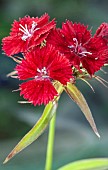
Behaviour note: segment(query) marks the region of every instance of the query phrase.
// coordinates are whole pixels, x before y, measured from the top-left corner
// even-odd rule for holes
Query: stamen
[[[44,66],[42,70],[41,69],[42,73],[47,74],[46,68]]]
[[[38,67],[37,70],[38,73],[35,77],[36,80],[49,79],[49,77],[47,71],[45,67],[44,67],[40,70]]]
[[[75,41],[75,52],[77,52],[78,44],[78,40],[75,38],[73,38],[73,41]]]
[[[25,33],[27,30],[26,30],[27,29],[27,24],[25,24],[25,27],[22,26],[21,24],[19,24],[21,28],[19,28],[19,30]],[[23,28],[21,29],[21,28]],[[26,28],[25,28],[26,27]]]
[[[39,28],[36,28],[37,24],[37,23],[33,21],[31,31],[30,29],[31,33],[37,30],[39,30]]]
[[[19,32],[20,31],[24,33],[22,37],[20,38],[24,41],[27,41],[25,40],[32,36],[35,31],[39,30],[39,28],[36,28],[37,24],[37,23],[33,21],[31,28],[32,29],[28,29],[27,26],[27,24],[25,24],[25,27],[21,24],[18,25],[22,28],[19,28]]]
[[[37,72],[41,73],[41,71],[38,67],[37,70]]]
[[[75,38],[73,38],[73,42],[74,40],[77,48],[78,46],[78,40]]]
[[[98,60],[98,57],[96,57],[95,60]]]
[[[73,45],[69,45],[68,48],[70,48],[70,49],[75,47]]]
[[[87,51],[82,51],[82,52],[78,54],[86,56],[86,54],[92,55],[92,53]],[[96,58],[95,57],[95,59],[96,59]]]
[[[82,43],[78,43],[78,42],[77,38],[73,38],[74,43],[72,44],[74,45],[69,45],[68,48],[70,48],[72,51],[73,52],[77,54],[80,58],[87,56],[87,54],[92,55],[92,53],[88,51],[86,51],[86,48],[82,46]]]

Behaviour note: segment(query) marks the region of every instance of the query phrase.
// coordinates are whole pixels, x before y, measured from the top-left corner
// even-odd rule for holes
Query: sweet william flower
[[[96,31],[95,35],[93,36],[96,37],[101,37],[105,42],[108,48],[108,23],[102,23],[98,28]],[[108,63],[108,52],[106,51],[105,57],[106,55],[105,60],[105,64]]]
[[[80,70],[80,72],[82,67],[86,69],[87,71],[91,76],[103,66],[105,62],[105,58],[107,54],[106,50],[107,48],[107,46],[104,40],[100,37],[92,37],[91,35],[91,31],[86,28],[88,27],[80,23],[72,23],[71,21],[67,20],[65,24],[64,22],[62,25],[62,29],[56,29],[49,35],[48,42],[49,43],[53,44],[54,46],[70,60],[72,66],[73,66],[79,70]]]
[[[55,26],[56,25],[54,20],[50,21],[49,20],[49,16],[48,14],[44,14],[44,15],[40,17],[41,18],[35,17],[25,16],[24,18],[20,18],[19,21],[17,21],[15,20],[12,25],[12,30],[11,28],[10,36],[6,37],[2,39],[3,48],[2,48],[6,55],[10,56],[21,52],[22,53],[26,52],[31,49],[38,45],[39,45],[45,40],[49,33]]]
[[[95,35],[93,36],[98,37],[102,37],[107,43],[108,41],[108,23],[102,23],[98,28],[96,31]]]
[[[72,70],[68,59],[63,55],[58,52],[54,47],[50,46],[46,46],[42,48],[38,47],[34,50],[25,54],[25,58],[23,59],[22,59],[21,63],[17,65],[15,70],[17,71],[18,77],[21,80],[26,80],[26,82],[22,83],[19,88],[20,90],[20,95],[23,95],[24,99],[27,99],[28,101],[36,106],[37,105],[45,104],[45,105],[50,101],[54,99],[54,95],[55,96],[59,95],[54,86],[54,81],[58,81],[64,85],[66,85],[70,80],[71,77],[72,79]]]

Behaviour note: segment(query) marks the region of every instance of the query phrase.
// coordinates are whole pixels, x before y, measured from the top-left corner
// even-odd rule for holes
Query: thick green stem
[[[50,122],[49,130],[48,141],[47,147],[46,160],[45,170],[52,170],[52,166],[53,154],[54,138],[55,134],[55,127],[56,117],[56,113],[55,113],[51,121]]]

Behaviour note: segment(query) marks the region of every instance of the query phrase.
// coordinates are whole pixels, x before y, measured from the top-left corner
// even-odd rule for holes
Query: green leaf
[[[74,100],[74,101],[80,108],[84,114],[86,118],[90,124],[93,130],[98,137],[100,137],[100,136],[97,130],[93,117],[89,107],[83,95],[82,94],[74,84],[68,83],[66,87],[65,85],[65,90],[72,100]]]
[[[82,160],[71,163],[68,164],[58,169],[59,170],[108,170],[108,158],[98,158],[96,159],[90,159]]]
[[[5,164],[6,163],[13,157],[18,153],[28,146],[38,138],[46,128],[48,125],[51,119],[55,113],[57,108],[59,98],[61,93],[62,93],[63,89],[64,88],[60,85],[62,84],[57,83],[56,82],[55,87],[57,90],[59,94],[59,96],[55,98],[55,100],[48,103],[46,106],[42,115],[38,121],[34,126],[22,139],[11,152],[7,157],[3,163]]]
[[[4,162],[5,163],[7,162],[18,153],[21,151],[37,139],[42,133],[45,129],[49,123],[51,119],[57,108],[57,103],[54,103],[50,102],[45,108],[45,109],[42,115],[38,121],[34,126],[22,139],[12,151],[7,157]]]

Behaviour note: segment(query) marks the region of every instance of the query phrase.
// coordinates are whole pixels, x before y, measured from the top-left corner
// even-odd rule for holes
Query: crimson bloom
[[[97,37],[101,37],[105,40],[106,40],[107,43],[108,41],[108,23],[102,23],[98,28],[96,31],[95,35],[93,36]]]
[[[71,77],[72,79],[72,70],[68,59],[64,56],[59,53],[54,47],[50,46],[46,46],[42,48],[36,47],[36,49],[29,52],[25,54],[25,58],[23,59],[22,59],[21,63],[17,65],[15,70],[17,71],[18,77],[21,80],[28,80],[20,85],[20,91],[21,89],[20,95],[23,95],[23,97],[36,106],[37,105],[46,104],[55,98],[53,97],[58,95],[58,93],[53,85],[54,80],[58,81],[64,85],[66,85],[70,80]]]
[[[106,55],[107,55],[106,51],[107,47],[106,43],[104,41],[101,37],[92,37],[91,35],[91,31],[86,28],[88,27],[84,25],[79,23],[72,23],[71,21],[67,20],[65,24],[64,22],[62,25],[62,29],[55,29],[49,36],[48,43],[50,43],[52,44],[62,53],[70,60],[72,66],[73,66],[80,70],[80,66],[82,69],[82,67],[86,69],[90,75],[92,75],[97,71],[104,65]]]
[[[6,55],[10,56],[21,52],[26,52],[32,48],[40,44],[45,40],[49,33],[55,26],[56,25],[54,20],[53,20],[49,22],[49,15],[47,14],[45,14],[39,18],[38,17],[34,18],[35,17],[25,16],[24,18],[20,18],[19,21],[17,21],[15,20],[12,25],[12,30],[11,28],[10,36],[3,38],[2,42],[3,44],[3,48],[2,48],[6,54]]]
[[[105,42],[107,46],[108,44],[108,23],[102,23],[98,28],[96,31],[95,35],[93,36],[96,37],[101,37]],[[105,57],[106,55],[105,59],[105,63],[108,63],[108,54],[106,50],[106,54]]]

